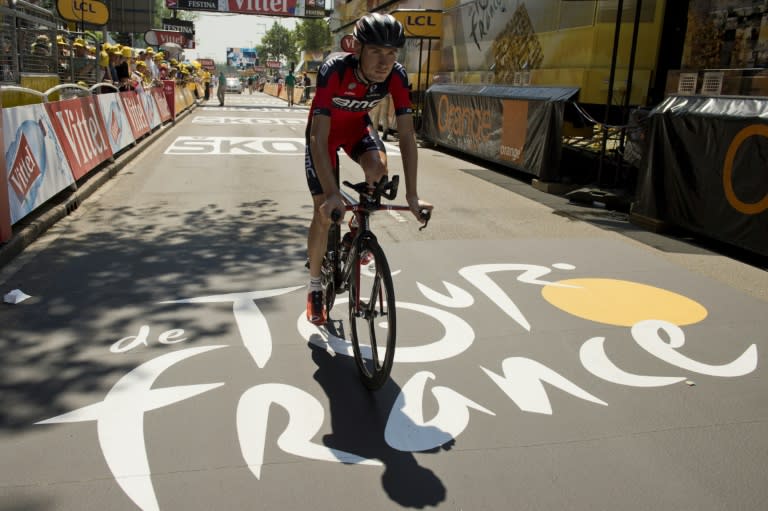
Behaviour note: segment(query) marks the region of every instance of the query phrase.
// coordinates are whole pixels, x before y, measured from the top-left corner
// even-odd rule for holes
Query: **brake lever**
[[[395,175],[391,180],[382,187],[381,195],[387,199],[392,200],[396,197],[398,189],[399,181],[399,175]],[[385,177],[382,179],[386,179],[386,175]]]

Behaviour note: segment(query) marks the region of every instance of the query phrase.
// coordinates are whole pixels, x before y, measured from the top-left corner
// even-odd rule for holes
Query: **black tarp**
[[[561,138],[564,108],[564,103],[576,98],[579,88],[549,87],[524,87],[497,85],[475,85],[437,84],[427,90],[422,122],[422,136],[434,143],[457,150],[517,169],[536,176],[544,181],[560,181]]]
[[[671,96],[652,111],[649,118],[648,150],[638,177],[637,200],[633,207],[634,213],[663,221],[762,255],[768,255],[768,99],[739,97]]]

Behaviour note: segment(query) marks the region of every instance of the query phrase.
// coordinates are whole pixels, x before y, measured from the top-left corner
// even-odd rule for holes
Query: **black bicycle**
[[[337,210],[332,213],[333,223],[329,231],[327,250],[323,261],[321,277],[325,296],[326,312],[329,319],[337,294],[348,291],[349,327],[355,362],[364,385],[371,390],[379,389],[388,379],[393,365],[396,341],[396,303],[391,273],[385,254],[370,227],[370,217],[373,212],[384,210],[411,211],[407,205],[381,205],[381,197],[392,200],[396,197],[400,176],[394,176],[391,181],[385,176],[372,188],[365,182],[354,184],[344,181],[344,185],[358,193],[359,201],[355,202],[353,198],[343,192],[346,210],[354,214],[352,225],[357,224],[353,236],[342,239],[338,221],[341,215]],[[429,221],[431,212],[425,209],[420,212],[425,224],[419,229],[424,229]]]

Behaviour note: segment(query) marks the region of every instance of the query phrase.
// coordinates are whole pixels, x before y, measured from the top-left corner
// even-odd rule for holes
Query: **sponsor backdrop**
[[[648,155],[640,171],[638,186],[638,200],[632,212],[659,219],[763,255],[768,255],[768,181],[765,176],[768,165],[768,122],[762,102],[758,99],[673,96],[653,110],[650,117]]]
[[[565,102],[577,95],[577,89],[557,88],[519,88],[503,86],[453,85],[433,85],[427,93],[422,127],[424,135],[433,142],[530,173],[546,181],[558,181],[561,150],[561,129]]]
[[[41,104],[19,106],[1,109],[2,123],[3,171],[0,178],[0,243],[12,237],[12,226],[50,199],[165,122],[173,120],[176,115],[194,103],[192,91],[178,87],[172,92],[173,104],[169,104],[163,86],[150,89],[107,94],[101,94]]]

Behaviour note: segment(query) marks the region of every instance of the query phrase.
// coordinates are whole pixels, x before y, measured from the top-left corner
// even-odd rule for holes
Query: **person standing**
[[[303,74],[303,88],[304,86],[303,94],[302,103],[308,103],[310,95],[311,79],[306,71]]]
[[[224,106],[225,93],[226,85],[226,77],[223,71],[221,71],[218,78],[217,92],[217,96],[220,104],[220,106]]]
[[[294,105],[294,89],[296,81],[296,77],[293,73],[293,70],[289,70],[289,71],[285,79],[285,83],[287,96],[288,106],[291,107]]]

